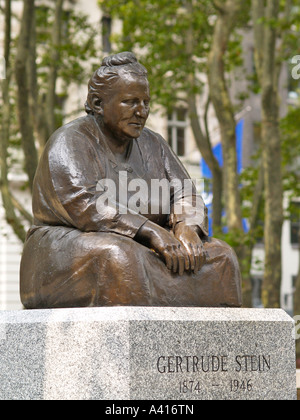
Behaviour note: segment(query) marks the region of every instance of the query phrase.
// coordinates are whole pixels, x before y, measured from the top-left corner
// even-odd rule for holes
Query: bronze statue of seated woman
[[[145,127],[150,108],[150,96],[147,72],[132,53],[121,53],[104,59],[102,65],[91,78],[86,106],[87,115],[72,122],[56,131],[49,140],[40,161],[34,184],[33,197],[34,224],[29,231],[21,263],[21,298],[25,309],[129,305],[134,306],[241,306],[241,279],[238,261],[233,250],[222,241],[208,237],[206,209],[186,171],[163,138]]]

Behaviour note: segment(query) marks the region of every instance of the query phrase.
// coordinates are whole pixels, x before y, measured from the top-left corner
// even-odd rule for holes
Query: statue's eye
[[[135,101],[131,99],[129,100],[130,99],[126,100],[123,100],[122,103],[124,104],[133,106],[135,103]]]

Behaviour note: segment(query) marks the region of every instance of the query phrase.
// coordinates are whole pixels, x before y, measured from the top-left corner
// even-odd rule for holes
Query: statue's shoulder
[[[92,136],[96,132],[96,128],[94,120],[91,116],[87,115],[88,116],[81,117],[72,121],[65,125],[61,127],[53,133],[49,140],[50,143],[53,143],[63,138],[65,140],[70,140],[76,137],[80,137],[80,135],[85,135],[89,132]]]
[[[64,149],[67,148],[77,147],[81,143],[86,143],[85,140],[95,138],[97,135],[97,128],[95,124],[94,119],[88,115],[74,120],[61,127],[53,133],[47,143],[45,151],[46,153],[63,147]]]
[[[69,160],[70,158],[78,160],[80,156],[85,154],[89,146],[90,142],[97,141],[96,136],[97,128],[93,119],[89,116],[85,116],[72,121],[56,130],[52,135],[46,144],[41,159],[41,166],[48,161],[50,166],[55,166],[59,163],[60,164],[65,160]]]

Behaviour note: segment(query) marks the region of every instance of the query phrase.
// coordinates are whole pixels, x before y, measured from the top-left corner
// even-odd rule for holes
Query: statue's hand
[[[142,244],[147,246],[152,249],[160,255],[164,260],[168,268],[175,273],[178,273],[179,275],[183,275],[185,269],[189,264],[189,257],[184,246],[174,237],[174,235],[163,228],[149,221],[142,226],[137,234],[135,239]]]
[[[189,226],[183,222],[177,224],[175,228],[174,234],[176,239],[181,243],[189,257],[188,264],[188,268],[186,265],[186,270],[190,269],[196,273],[199,271],[205,262],[205,253],[203,245],[199,235],[199,226]]]

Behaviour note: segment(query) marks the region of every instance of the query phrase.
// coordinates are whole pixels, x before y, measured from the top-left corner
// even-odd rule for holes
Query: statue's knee
[[[103,242],[103,238],[99,239],[98,243],[95,247],[94,251],[95,255],[99,257],[103,262],[103,259],[111,265],[115,265],[115,264],[119,266],[126,262],[129,257],[131,258],[134,254],[134,247],[135,243],[133,239],[127,238],[120,235],[114,235],[112,234],[107,236]]]
[[[238,262],[236,254],[232,247],[223,241],[218,239],[213,238],[211,241],[208,251],[208,253],[212,254],[221,259],[227,264],[231,264],[235,266],[235,267],[238,266]]]

